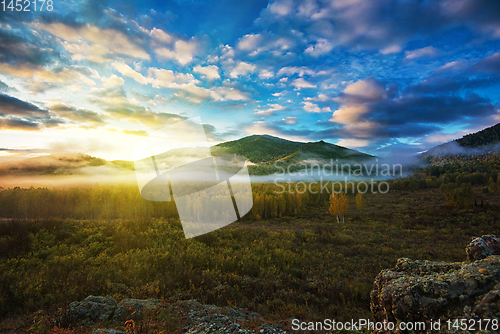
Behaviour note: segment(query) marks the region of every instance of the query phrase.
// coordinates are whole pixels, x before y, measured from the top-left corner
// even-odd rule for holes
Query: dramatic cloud
[[[72,106],[69,106],[63,103],[57,102],[50,106],[50,110],[60,116],[68,119],[73,121],[77,124],[86,123],[93,125],[93,126],[102,125],[104,124],[104,120],[100,115],[93,111],[84,109],[79,109]]]
[[[78,61],[84,59],[100,63],[107,61],[112,60],[114,55],[122,55],[145,60],[150,60],[150,57],[143,47],[139,46],[139,41],[132,42],[130,38],[123,33],[112,29],[104,29],[88,24],[83,25],[79,27],[74,27],[58,22],[47,24],[37,22],[32,25],[36,28],[44,30],[61,39],[60,43],[72,56],[73,60]]]
[[[4,94],[0,94],[0,115],[10,115],[29,116],[38,114],[38,115],[42,114],[46,114],[48,111],[41,109],[37,106],[28,102],[23,101],[11,96]]]
[[[342,105],[333,114],[330,121],[342,125],[345,132],[355,137],[415,137],[429,134],[452,122],[469,119],[487,117],[495,114],[495,108],[491,101],[474,94],[469,94],[463,97],[454,95],[438,94],[440,95],[416,94],[411,86],[400,94],[386,94],[391,90],[389,85],[385,86],[381,83],[372,79],[357,82],[346,87],[341,95],[334,99]]]

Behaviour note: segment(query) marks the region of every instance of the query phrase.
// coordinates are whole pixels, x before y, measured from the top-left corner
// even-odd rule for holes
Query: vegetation
[[[356,204],[357,208],[361,213],[366,206],[366,201],[365,197],[362,192],[358,192],[356,195],[355,200],[356,198]]]
[[[322,141],[316,142],[303,143],[290,141],[279,138],[266,135],[254,135],[237,140],[223,143],[211,147],[212,154],[236,154],[245,158],[254,163],[265,164],[269,165],[278,160],[284,160],[285,164],[298,163],[307,159],[320,159],[327,160],[334,159],[356,161],[362,161],[373,157],[369,155],[350,149]]]
[[[339,193],[334,193],[330,196],[329,201],[330,205],[329,207],[329,211],[332,216],[336,216],[337,220],[337,223],[339,223],[339,215],[342,219],[342,223],[346,222],[345,221],[344,219],[347,214],[349,205],[349,200],[344,192],[343,191]]]
[[[476,133],[466,135],[460,139],[456,140],[459,145],[463,147],[479,147],[500,142],[500,123],[494,126],[487,128]]]
[[[21,188],[0,189],[0,318],[0,332],[16,328],[32,333],[87,333],[91,330],[61,329],[52,320],[62,313],[68,303],[92,295],[110,295],[116,298],[160,298],[165,307],[179,300],[198,299],[203,303],[244,308],[262,314],[267,321],[280,321],[294,317],[307,321],[319,321],[328,317],[344,321],[360,318],[371,319],[369,296],[375,276],[383,269],[393,267],[399,257],[443,261],[465,261],[464,247],[473,237],[500,233],[500,194],[498,190],[500,162],[481,158],[474,163],[461,165],[453,164],[417,169],[412,176],[391,181],[388,194],[354,193],[355,184],[333,199],[344,199],[343,206],[352,208],[349,212],[332,209],[331,194],[319,191],[318,186],[301,182],[290,184],[253,184],[254,207],[243,219],[224,228],[192,239],[185,239],[174,202],[149,202],[141,199],[135,186],[98,186],[63,189]],[[179,332],[187,316],[160,311],[131,329],[127,327],[129,333]],[[339,224],[333,215],[345,216],[346,224]]]

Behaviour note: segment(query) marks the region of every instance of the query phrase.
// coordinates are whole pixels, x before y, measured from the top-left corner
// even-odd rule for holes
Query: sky
[[[84,153],[110,160],[133,160],[133,146],[145,136],[182,120],[200,117],[211,144],[255,134],[266,134],[302,142],[322,140],[378,156],[414,154],[500,122],[500,2],[496,0],[357,0],[198,1],[186,0],[162,1],[37,1],[36,12],[33,3],[19,11],[6,0],[4,9],[0,3],[0,161],[57,153]]]

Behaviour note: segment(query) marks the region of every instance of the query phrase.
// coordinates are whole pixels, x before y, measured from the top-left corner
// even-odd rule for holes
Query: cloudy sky
[[[323,140],[376,155],[416,153],[500,122],[500,2],[496,0],[358,0],[197,1],[185,0],[161,1],[70,1],[54,0],[51,7],[30,7],[18,12],[15,7],[0,9],[0,160],[61,152],[81,152],[108,159],[132,160],[131,147],[144,136],[180,120],[200,116],[211,142],[231,140],[252,134],[268,134],[299,141]]]

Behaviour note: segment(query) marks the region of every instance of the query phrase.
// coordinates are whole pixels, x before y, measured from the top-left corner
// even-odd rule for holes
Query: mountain
[[[479,157],[500,155],[500,123],[493,126],[471,134],[466,135],[461,138],[434,147],[421,154],[421,159],[426,162],[432,165],[441,165],[451,163],[458,163],[462,164],[470,160],[474,160]]]
[[[356,161],[361,161],[373,158],[373,156],[366,154],[340,146],[321,141],[304,143],[291,141],[280,138],[267,135],[253,135],[236,140],[227,142],[212,146],[211,151],[214,155],[223,154],[237,154],[256,164],[271,164],[278,160],[282,160],[286,163],[296,163],[307,160],[327,160],[334,159]]]
[[[210,148],[211,153],[226,158],[236,155],[240,156],[253,163],[248,167],[251,175],[267,175],[280,171],[272,165],[277,161],[282,161],[279,166],[286,168],[291,164],[304,164],[313,162],[321,164],[333,160],[358,162],[372,158],[372,156],[350,149],[322,141],[305,143],[292,141],[267,135],[253,135],[236,140],[221,143]],[[54,154],[27,159],[0,163],[0,176],[68,175],[110,175],[124,173],[130,173],[134,171],[134,162],[121,160],[109,161],[84,154]],[[178,166],[194,159],[198,156],[206,156],[207,150],[199,147],[173,149],[157,155],[155,160],[167,162],[171,166]],[[290,171],[297,171],[304,167],[296,166]],[[168,169],[168,164],[163,167]]]

